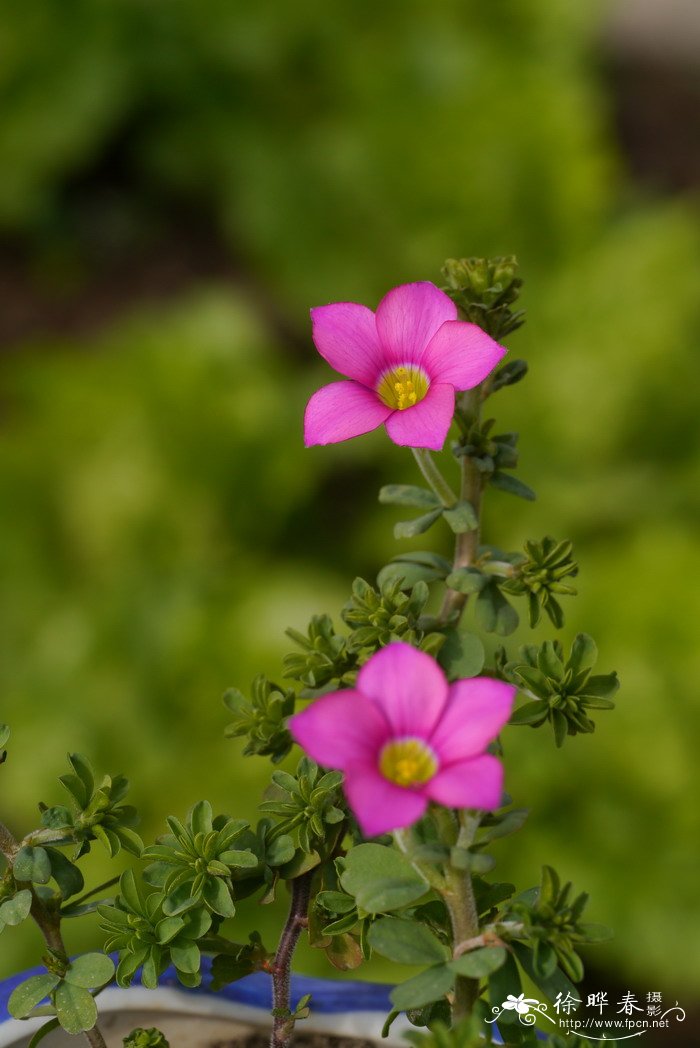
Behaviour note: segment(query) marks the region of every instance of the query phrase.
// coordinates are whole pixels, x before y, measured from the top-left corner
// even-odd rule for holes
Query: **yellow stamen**
[[[387,780],[404,787],[424,784],[434,776],[438,769],[438,763],[434,753],[425,741],[415,738],[405,738],[387,743],[381,753],[379,763],[381,773]]]
[[[393,409],[402,410],[413,406],[425,397],[429,388],[429,380],[426,374],[419,368],[414,365],[404,366],[402,365],[385,372],[381,377],[376,388],[377,393],[384,404]]]

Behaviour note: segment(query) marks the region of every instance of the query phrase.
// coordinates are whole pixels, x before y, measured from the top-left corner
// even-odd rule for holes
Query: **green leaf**
[[[89,800],[94,790],[94,775],[93,770],[87,758],[77,753],[68,755],[69,761],[85,789],[85,795]]]
[[[246,850],[227,850],[218,856],[219,860],[228,866],[235,868],[255,868],[259,863],[257,856],[253,852]]]
[[[390,995],[392,1005],[398,1010],[402,1011],[415,1009],[440,999],[453,988],[455,976],[447,965],[441,964],[432,967],[394,988]]]
[[[7,1007],[10,1014],[15,1018],[19,1019],[24,1018],[50,994],[60,981],[59,975],[47,974],[31,976],[17,987],[10,996]]]
[[[547,718],[549,710],[547,703],[542,700],[535,700],[525,704],[514,711],[509,720],[509,724],[514,725],[536,725],[543,722]]]
[[[97,1009],[94,999],[87,989],[62,980],[56,989],[54,998],[58,1020],[62,1028],[71,1034],[78,1034],[83,1031],[92,1029],[97,1020]]]
[[[189,814],[189,819],[193,835],[200,833],[207,834],[212,831],[212,820],[213,816],[211,804],[207,800],[202,800],[194,805]]]
[[[199,972],[201,957],[199,947],[193,942],[185,940],[181,942],[176,942],[171,944],[170,951],[172,961],[178,971],[190,974],[195,974]]]
[[[60,1025],[58,1018],[54,1017],[37,1030],[28,1043],[27,1048],[36,1048],[43,1039]]]
[[[63,900],[66,900],[82,891],[84,887],[84,878],[78,867],[73,863],[60,851],[56,848],[47,848],[46,850],[49,856],[52,876],[60,890]]]
[[[529,813],[528,809],[521,808],[508,811],[491,826],[487,825],[483,827],[479,837],[479,844],[488,841],[505,837],[519,831],[525,823]]]
[[[558,968],[548,977],[542,977],[536,973],[533,961],[533,952],[530,947],[517,941],[512,941],[511,947],[521,967],[526,974],[552,1002],[560,992],[564,998],[568,992],[576,999],[577,995],[577,989],[567,976]]]
[[[51,863],[47,851],[41,847],[25,846],[19,849],[13,864],[13,873],[17,881],[28,881],[39,884],[45,884],[51,879]]]
[[[559,709],[552,709],[551,712],[552,723],[554,731],[555,743],[557,747],[561,747],[565,740],[568,730],[568,723],[564,714]]]
[[[463,500],[452,507],[443,510],[443,516],[454,533],[459,534],[472,531],[478,527],[478,518],[473,507],[470,502]]]
[[[587,698],[609,698],[616,693],[619,688],[619,680],[615,671],[609,674],[591,676],[580,690],[580,696]]]
[[[394,537],[397,539],[414,537],[425,532],[439,519],[442,514],[442,509],[437,509],[418,517],[407,521],[397,522],[394,527]]]
[[[400,964],[419,965],[430,965],[448,960],[449,951],[425,925],[414,920],[392,917],[384,917],[372,924],[368,934],[368,940],[373,949],[385,957]]]
[[[28,916],[31,908],[32,900],[32,892],[28,889],[22,889],[11,898],[4,901],[0,906],[0,931],[4,925],[11,926],[17,926]]]
[[[586,634],[581,633],[576,635],[572,644],[570,656],[568,660],[567,667],[575,674],[585,669],[589,669],[593,667],[597,660],[597,647],[595,642],[592,637]]]
[[[529,501],[536,501],[536,494],[532,489],[512,474],[497,470],[490,476],[489,480],[491,485],[498,489]]]
[[[203,893],[204,900],[213,911],[223,917],[231,917],[235,915],[235,907],[229,890],[226,884],[222,879],[209,877],[205,883]]]
[[[587,944],[593,944],[608,941],[613,938],[613,933],[611,929],[605,925],[594,923],[579,924],[578,929],[584,937]]]
[[[541,645],[538,655],[538,666],[541,672],[546,676],[556,681],[561,680],[564,672],[564,665],[551,641],[546,641]]]
[[[401,579],[401,589],[406,590],[412,589],[417,582],[422,581],[429,583],[446,577],[452,569],[452,565],[446,558],[428,551],[424,552],[406,552],[394,558],[379,571],[377,578],[378,585],[382,588],[388,583]]]
[[[488,584],[489,580],[487,576],[477,569],[468,567],[463,568],[459,568],[449,574],[446,580],[447,585],[451,588],[459,592],[467,594],[478,593]]]
[[[520,665],[514,668],[515,675],[522,681],[526,689],[539,696],[545,696],[550,694],[550,690],[547,679],[541,671],[533,666],[525,665]]]
[[[369,843],[354,847],[347,855],[345,869],[341,877],[342,887],[356,899],[358,907],[369,913],[379,913],[400,908],[418,900],[428,891],[428,883],[404,856],[393,848]]]
[[[416,486],[410,485],[390,484],[382,487],[379,492],[379,503],[430,509],[441,505],[439,498],[432,491]]]
[[[103,953],[93,952],[78,957],[74,959],[64,977],[65,981],[75,986],[91,989],[96,989],[103,986],[111,980],[114,974],[114,965],[110,957]]]
[[[495,947],[486,947],[468,952],[449,962],[449,968],[458,974],[471,978],[481,978],[489,975],[496,971],[505,963],[506,951],[504,947],[497,946]]]
[[[486,632],[495,632],[501,636],[506,636],[513,632],[517,627],[519,619],[518,614],[501,593],[496,584],[491,582],[482,589],[478,594],[475,606],[475,617],[478,625]]]
[[[478,675],[483,668],[485,660],[485,649],[481,640],[476,634],[462,629],[457,628],[446,630],[445,635],[446,639],[438,655],[438,661],[445,671],[449,679],[453,680],[474,677]]]
[[[0,749],[4,748],[8,741],[10,736],[10,729],[8,725],[4,724],[0,724]]]
[[[318,904],[330,913],[342,914],[350,912],[355,909],[355,903],[352,897],[342,892],[327,890],[318,893],[316,900]]]

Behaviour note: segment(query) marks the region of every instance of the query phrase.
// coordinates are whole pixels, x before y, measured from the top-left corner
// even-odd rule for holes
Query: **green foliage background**
[[[690,994],[700,962],[698,918],[698,589],[695,583],[700,455],[698,366],[700,239],[691,202],[644,199],[630,185],[614,145],[596,41],[603,11],[566,0],[428,4],[415,0],[233,4],[220,0],[39,2],[5,7],[1,49],[0,226],[27,255],[39,287],[59,295],[88,284],[95,251],[149,246],[180,213],[199,216],[215,228],[246,280],[199,280],[176,300],[129,306],[92,336],[40,338],[3,357],[0,441],[1,717],[14,727],[10,759],[2,769],[1,816],[19,833],[33,824],[36,800],[58,801],[64,751],[81,749],[104,771],[123,771],[132,779],[146,837],[160,831],[162,817],[207,796],[218,809],[252,816],[268,767],[221,737],[227,717],[218,697],[229,684],[245,688],[256,671],[278,674],[286,625],[302,627],[311,612],[340,609],[355,573],[370,578],[398,550],[390,534],[395,513],[374,503],[380,482],[412,480],[412,460],[379,434],[329,449],[302,450],[301,419],[306,396],[328,377],[308,338],[307,307],[342,298],[375,303],[388,287],[411,279],[434,279],[447,255],[517,252],[521,261],[529,323],[510,342],[532,365],[526,384],[498,395],[499,424],[522,430],[522,477],[539,491],[533,506],[494,491],[487,501],[485,538],[505,546],[547,533],[575,539],[581,596],[569,604],[565,642],[581,628],[597,636],[603,669],[618,668],[623,684],[617,712],[601,717],[595,737],[576,737],[556,752],[547,733],[513,728],[506,736],[509,792],[533,810],[528,829],[502,850],[501,875],[533,885],[545,860],[592,893],[591,918],[615,926],[617,939],[594,954],[598,968],[638,988]],[[121,194],[86,209],[80,179],[118,157]],[[36,961],[37,939],[29,932],[3,937],[0,976]],[[280,335],[250,281],[306,341],[304,355]],[[320,958],[306,954],[302,966],[321,971]],[[96,857],[95,877],[109,872]]]

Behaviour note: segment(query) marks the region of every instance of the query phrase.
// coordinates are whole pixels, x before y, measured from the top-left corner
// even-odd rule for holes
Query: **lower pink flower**
[[[412,824],[424,814],[429,800],[448,807],[493,810],[502,804],[503,770],[500,760],[484,751],[510,717],[516,689],[498,680],[482,677],[460,680],[450,686],[435,659],[405,643],[397,642],[377,652],[359,671],[356,688],[325,695],[288,721],[293,737],[318,764],[344,771],[346,798],[365,836],[375,836]]]

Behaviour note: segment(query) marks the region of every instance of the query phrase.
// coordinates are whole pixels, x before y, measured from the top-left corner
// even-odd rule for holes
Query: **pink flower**
[[[448,807],[495,810],[502,800],[503,772],[500,760],[484,751],[510,716],[516,688],[488,677],[460,680],[449,686],[441,669],[432,657],[400,641],[377,652],[360,670],[356,688],[325,695],[288,721],[293,737],[318,764],[344,771],[346,797],[365,835],[374,836],[412,824],[424,814],[429,800]]]
[[[325,385],[310,398],[305,413],[305,446],[340,442],[368,432],[384,423],[391,439],[398,445],[442,449],[454,412],[455,392],[470,389],[482,382],[507,352],[477,325],[457,320],[457,308],[450,298],[428,281],[394,287],[379,303],[376,313],[357,303],[337,303],[312,309],[313,339],[318,351],[334,369],[350,379]]]

